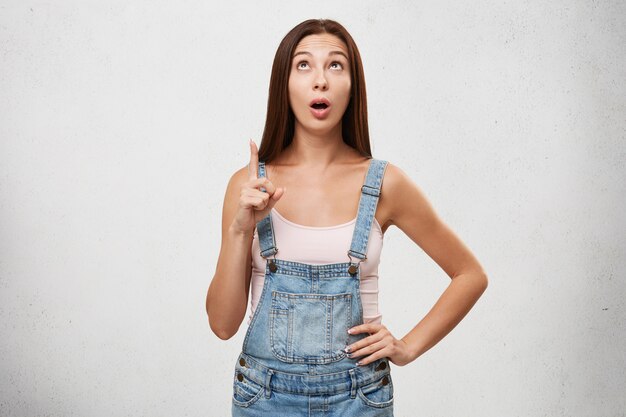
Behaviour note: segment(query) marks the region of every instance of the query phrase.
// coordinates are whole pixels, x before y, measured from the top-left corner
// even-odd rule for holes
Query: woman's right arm
[[[226,340],[233,336],[237,331],[246,313],[251,274],[251,247],[253,231],[239,231],[231,227],[238,199],[238,190],[247,178],[247,168],[242,168],[233,175],[228,184],[223,206],[222,219],[222,239],[220,252],[215,273],[208,290],[206,301],[206,309],[211,330],[221,339]]]
[[[225,194],[222,215],[222,236],[221,247],[214,276],[208,290],[206,300],[206,308],[210,329],[221,339],[226,340],[232,337],[237,331],[244,318],[247,307],[251,276],[251,246],[256,223],[265,217],[284,192],[282,188],[277,189],[266,177],[257,178],[258,166],[258,152],[255,143],[250,141],[251,159],[249,166],[240,169],[231,176]],[[261,186],[265,188],[266,192],[260,191]]]

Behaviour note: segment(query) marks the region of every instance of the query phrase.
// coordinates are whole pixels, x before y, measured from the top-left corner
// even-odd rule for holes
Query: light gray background
[[[229,416],[234,364],[247,328],[244,322],[235,338],[224,342],[210,332],[204,307],[206,291],[214,272],[219,250],[222,200],[229,175],[249,162],[248,137],[261,142],[272,58],[281,39],[296,24],[308,18],[333,18],[345,25],[355,38],[363,58],[368,90],[370,127],[374,156],[397,164],[421,187],[440,215],[472,249],[489,274],[490,286],[472,311],[444,340],[407,367],[393,367],[396,416],[625,416],[625,244],[626,76],[626,7],[624,1],[423,2],[401,1],[292,2],[15,1],[0,1],[0,416]],[[380,307],[385,325],[400,339],[426,314],[450,281],[443,271],[396,227],[386,233],[380,269]]]

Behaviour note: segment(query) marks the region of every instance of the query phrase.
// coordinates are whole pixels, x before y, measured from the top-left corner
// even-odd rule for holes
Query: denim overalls
[[[393,387],[388,357],[381,358],[367,365],[357,366],[355,362],[366,357],[348,358],[343,350],[346,346],[366,337],[368,333],[349,335],[347,329],[363,323],[363,314],[360,293],[360,264],[366,257],[368,240],[377,205],[387,161],[371,159],[365,182],[362,187],[355,227],[346,262],[320,265],[315,265],[284,260],[276,257],[277,250],[270,213],[257,224],[261,256],[266,259],[265,281],[260,298],[244,339],[242,350],[237,359],[233,380],[232,416],[313,417],[393,416]],[[265,162],[259,162],[259,177],[265,176]],[[351,262],[353,257],[358,259],[358,263]]]

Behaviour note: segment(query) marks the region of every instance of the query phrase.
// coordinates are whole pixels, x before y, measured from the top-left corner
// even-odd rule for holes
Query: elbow
[[[225,331],[213,330],[214,334],[220,339],[225,341],[228,340],[234,336],[234,334],[230,333]]]
[[[207,318],[210,329],[220,340],[228,340],[237,334],[239,328],[243,318],[236,319],[234,316],[235,313],[226,313],[220,310],[218,306],[213,306],[211,309],[211,304],[207,296],[206,310]],[[244,307],[244,313],[245,311],[245,305]]]
[[[215,320],[211,320],[212,314],[211,316],[210,299],[209,294],[207,296],[205,307],[207,316],[208,325],[211,330],[219,339],[223,340],[227,340],[231,338],[234,334],[230,332],[223,328],[223,326],[215,322]]]
[[[211,323],[210,318],[209,320],[209,326],[211,330],[219,339],[224,340],[228,340],[232,338],[236,333],[236,330],[235,332],[222,328],[218,327]]]
[[[482,292],[484,292],[488,286],[489,281],[487,276],[485,273],[481,273],[481,284]]]
[[[458,276],[464,276],[470,281],[472,286],[474,290],[481,294],[485,291],[488,286],[489,279],[484,271],[473,271],[457,275]]]

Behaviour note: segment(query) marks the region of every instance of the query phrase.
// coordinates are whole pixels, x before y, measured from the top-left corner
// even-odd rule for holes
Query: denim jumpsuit
[[[360,295],[360,264],[366,257],[368,240],[376,209],[387,161],[372,159],[361,192],[357,217],[350,247],[347,253],[348,262],[317,265],[284,260],[276,257],[278,252],[270,214],[257,223],[261,255],[266,261],[264,286],[256,309],[247,330],[242,349],[237,359],[233,379],[232,416],[345,417],[393,416],[393,386],[388,358],[384,357],[360,367],[355,363],[368,355],[349,359],[343,350],[346,346],[366,337],[368,333],[348,334],[347,329],[363,323],[363,313]],[[265,176],[265,162],[259,162],[259,177]]]

